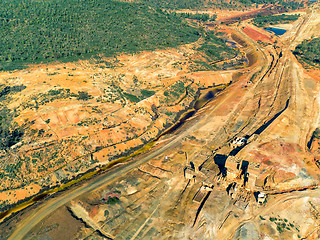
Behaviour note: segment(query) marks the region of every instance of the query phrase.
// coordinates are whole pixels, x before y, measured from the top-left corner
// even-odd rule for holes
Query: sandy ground
[[[304,38],[304,33],[312,34],[315,26],[313,16],[319,14],[314,11],[313,15],[301,18],[287,34],[276,38],[277,42],[275,48],[271,45],[263,47],[258,44],[239,27],[234,27],[232,31],[247,46],[245,50],[255,60],[249,68],[243,70],[236,81],[192,117],[177,131],[162,138],[155,147],[126,165],[122,165],[117,169],[70,190],[43,203],[34,214],[27,217],[18,214],[17,219],[21,219],[17,225],[9,221],[6,224],[17,228],[11,238],[37,235],[40,229],[52,223],[47,216],[63,205],[70,206],[72,200],[78,203],[101,229],[119,239],[168,239],[168,235],[173,239],[319,239],[319,168],[315,161],[314,153],[307,147],[313,132],[319,125],[318,78],[312,78],[320,73],[316,70],[306,70],[299,64],[290,50]],[[208,73],[193,73],[193,77],[200,82],[215,78],[227,79],[229,75],[220,71],[216,74]],[[78,232],[81,238],[100,239],[99,233],[87,225]],[[260,205],[256,202],[259,192],[264,192],[267,196]],[[237,138],[247,138],[247,144],[241,146],[236,142]],[[48,235],[55,239],[55,232],[48,231]],[[106,199],[106,196],[116,196],[116,199]]]

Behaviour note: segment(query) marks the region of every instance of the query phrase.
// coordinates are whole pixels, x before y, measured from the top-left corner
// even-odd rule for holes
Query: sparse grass
[[[130,101],[136,103],[140,101],[140,100],[137,96],[127,93],[123,92],[123,95]]]
[[[275,223],[277,227],[276,228],[279,233],[281,233],[285,231],[289,231],[296,230],[299,232],[299,229],[296,227],[295,227],[293,223],[291,223],[286,219],[279,218],[273,217],[269,217],[269,219],[270,221]],[[261,219],[261,216],[260,217]]]
[[[0,109],[0,150],[6,149],[10,147],[19,142],[22,138],[24,134],[24,129],[16,123],[14,121],[14,112],[10,110],[4,106],[1,106]]]
[[[142,91],[141,89],[141,94],[143,98],[147,98],[153,96],[155,93],[155,91],[151,91],[143,89]]]
[[[87,119],[83,120],[76,125],[80,126],[88,126],[95,125],[101,122],[101,120],[94,118],[90,119]]]

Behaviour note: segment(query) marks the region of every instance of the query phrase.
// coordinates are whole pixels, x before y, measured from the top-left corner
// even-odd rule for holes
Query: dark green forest
[[[158,48],[171,47],[195,41],[200,37],[197,30],[191,27],[177,15],[152,8],[142,3],[130,3],[107,0],[30,0],[1,0],[0,5],[0,65],[2,70],[8,70],[22,67],[26,63],[33,63],[60,60],[70,61],[88,57],[99,54],[110,56],[119,52],[135,52],[143,50],[150,50]]]
[[[101,54],[105,56],[111,56],[120,52],[136,52],[144,50],[151,50],[159,48],[172,47],[195,41],[200,37],[199,32],[187,24],[182,15],[176,14],[161,10],[161,8],[173,9],[190,8],[202,8],[208,6],[228,6],[233,3],[247,5],[258,3],[271,2],[265,0],[217,1],[191,0],[143,0],[133,3],[108,0],[1,0],[0,5],[0,59],[0,70],[9,70],[23,68],[26,64],[53,61],[70,61],[88,58],[94,55]],[[203,20],[208,20],[208,15],[192,15],[188,17]]]
[[[320,38],[316,38],[309,40],[305,40],[300,44],[297,46],[293,52],[293,53],[306,62],[311,65],[318,66],[319,68],[320,64]]]
[[[26,88],[24,85],[20,85],[12,86],[12,87],[4,85],[0,85],[0,140],[0,150],[6,149],[6,148],[10,147],[20,141],[24,133],[23,129],[16,124],[13,120],[15,113],[15,112],[9,109],[3,104],[1,103],[10,98],[10,95],[23,90]]]
[[[254,25],[258,26],[259,27],[263,27],[268,25],[283,24],[289,23],[297,20],[300,16],[299,14],[291,15],[282,14],[280,15],[261,16],[259,16],[252,20]]]
[[[205,13],[201,14],[202,13],[194,13],[196,14],[190,13],[185,12],[187,13],[182,12],[184,13],[177,13],[177,15],[182,17],[185,18],[197,20],[202,21],[213,21],[215,20],[217,16],[215,15],[214,15],[210,17],[210,15]]]
[[[137,0],[135,1],[143,2],[149,5],[154,7],[158,7],[166,9],[192,9],[199,10],[209,8],[232,9],[236,9],[240,10],[244,8],[249,8],[257,4],[279,4],[289,9],[296,9],[303,6],[303,4],[295,1],[275,0],[235,0],[237,1],[229,0]]]

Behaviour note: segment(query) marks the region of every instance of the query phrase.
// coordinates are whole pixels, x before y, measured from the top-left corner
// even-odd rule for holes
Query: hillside
[[[320,38],[316,38],[309,40],[305,40],[300,44],[296,47],[293,53],[305,62],[311,65],[314,65],[319,66],[320,62]]]
[[[280,24],[285,24],[290,23],[297,20],[298,19],[300,15],[298,14],[290,15],[283,14],[279,15],[263,16],[259,16],[253,19],[253,24],[259,27],[264,27],[264,26]]]
[[[279,4],[290,9],[295,9],[304,5],[296,1],[286,1],[282,0],[278,1],[273,0],[269,1],[263,0],[238,0],[234,1],[228,0],[227,1],[221,0],[169,0],[171,1],[163,0],[139,0],[139,2],[143,2],[149,5],[154,7],[158,7],[168,9],[193,9],[197,10],[209,8],[232,9],[242,10],[245,8],[250,8],[254,7],[258,4]]]
[[[20,68],[27,63],[47,62],[58,60],[68,61],[87,58],[93,55],[102,54],[106,56],[111,56],[118,52],[134,52],[175,46],[196,41],[200,36],[196,29],[189,26],[177,16],[159,10],[155,10],[144,4],[119,2],[108,0],[67,0],[38,1],[18,0],[5,0],[0,2],[0,33],[1,37],[0,42],[0,69],[5,70]]]

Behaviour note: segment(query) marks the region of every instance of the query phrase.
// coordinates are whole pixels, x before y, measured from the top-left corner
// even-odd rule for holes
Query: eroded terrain
[[[37,71],[42,82],[44,74],[60,72],[47,77],[62,89],[70,89],[70,93],[85,91],[93,97],[80,105],[75,96],[71,96],[74,114],[78,119],[69,120],[66,109],[63,105],[64,99],[55,104],[39,105],[38,115],[33,124],[41,129],[48,128],[52,133],[47,142],[61,140],[66,133],[74,139],[65,149],[72,152],[58,152],[73,157],[72,166],[76,167],[75,161],[94,161],[98,165],[110,161],[107,157],[131,147],[139,146],[158,135],[166,123],[172,123],[179,112],[190,106],[198,89],[233,82],[176,130],[161,137],[151,149],[100,175],[61,193],[53,194],[29,209],[25,209],[1,224],[2,238],[17,239],[60,239],[61,232],[65,232],[64,238],[69,239],[277,239],[319,239],[319,168],[320,164],[319,141],[319,69],[305,70],[290,51],[305,38],[311,37],[320,26],[316,20],[320,10],[314,5],[295,22],[287,26],[288,31],[283,36],[277,36],[255,27],[247,21],[229,27],[218,26],[219,30],[228,33],[248,60],[243,69],[200,72],[190,71],[183,49],[167,51],[161,55],[161,51],[131,56],[121,56],[114,62],[123,66],[111,69],[102,68],[96,76],[97,70],[73,71],[72,83],[59,82],[59,75],[66,74],[61,66],[46,71],[29,70],[35,80]],[[115,77],[120,92],[143,97],[142,88],[156,93],[135,104],[120,94],[116,100],[104,99],[100,91],[106,87],[101,81],[108,81],[110,75]],[[151,71],[143,69],[150,64],[150,55],[157,54],[158,67]],[[183,90],[172,96],[165,92],[179,82]],[[19,116],[23,123],[33,107],[24,109]],[[135,140],[122,139],[129,132],[136,133],[140,131],[140,135],[132,136]],[[89,127],[79,124],[94,119],[101,120]],[[126,69],[126,74],[119,79],[117,68]],[[219,63],[221,68],[227,67],[233,59]],[[89,116],[88,111],[81,111],[85,107],[95,108]],[[68,170],[62,169],[48,174],[52,176],[60,171],[66,174]],[[73,231],[65,231],[66,223],[73,227]],[[116,119],[123,119],[118,126],[114,126]],[[183,62],[178,69],[173,62]],[[89,136],[81,141],[75,136]],[[87,157],[77,159],[79,152]],[[88,82],[77,85],[81,79]],[[91,146],[87,150],[80,146]],[[136,80],[140,87],[134,86]],[[106,147],[109,142],[113,147]],[[123,114],[133,112],[130,116]],[[70,165],[63,166],[69,169]]]
[[[200,89],[205,89],[219,85],[223,86],[233,80],[234,71],[225,72],[213,71],[197,71],[198,67],[192,59],[202,55],[194,49],[200,44],[196,43],[175,49],[162,50],[131,55],[123,55],[116,58],[95,60],[73,63],[35,67],[25,70],[9,73],[5,72],[0,75],[2,86],[14,88],[18,86],[23,90],[16,92],[10,92],[5,98],[3,102],[10,109],[14,109],[16,114],[14,121],[26,129],[23,140],[10,147],[9,154],[6,150],[1,152],[2,175],[0,199],[2,205],[15,203],[20,200],[33,195],[43,189],[61,184],[91,169],[107,164],[118,157],[129,153],[155,138],[168,127],[172,125],[181,114],[191,107]]]

